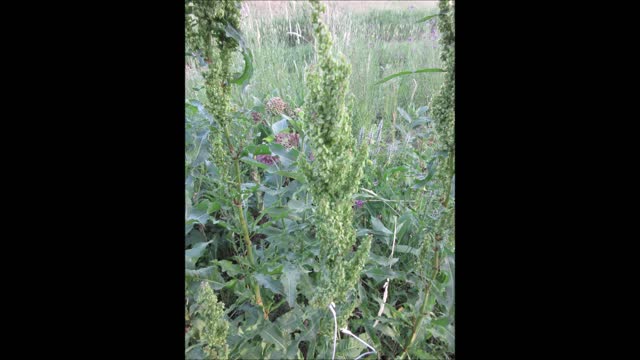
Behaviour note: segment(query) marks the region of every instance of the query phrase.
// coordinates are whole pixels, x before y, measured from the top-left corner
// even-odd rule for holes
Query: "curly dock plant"
[[[230,97],[231,85],[233,81],[230,70],[233,52],[239,48],[240,1],[230,0],[189,0],[185,2],[186,20],[186,44],[194,51],[204,57],[205,61],[209,64],[204,72],[206,92],[208,102],[207,109],[214,117],[221,127],[228,148],[228,152],[233,160],[235,176],[235,189],[230,189],[240,224],[248,258],[251,264],[255,266],[255,261],[241,198],[242,175],[239,162],[239,151],[235,150],[230,138],[229,127],[231,120],[231,110]],[[268,318],[257,283],[252,283],[256,305],[263,307],[264,317]],[[212,133],[221,133],[216,128]],[[214,153],[214,157],[219,156]]]
[[[315,205],[315,217],[316,237],[320,243],[321,272],[317,292],[311,303],[316,306],[326,308],[332,301],[337,303],[345,300],[349,290],[354,289],[370,250],[371,238],[367,237],[359,245],[356,251],[352,251],[356,244],[356,232],[352,224],[354,213],[352,195],[357,191],[363,172],[363,167],[368,156],[367,144],[356,150],[356,142],[351,133],[351,120],[346,106],[349,78],[351,71],[350,65],[342,54],[334,54],[331,35],[326,25],[320,19],[321,14],[326,8],[316,0],[310,0],[313,7],[312,19],[316,41],[317,64],[307,75],[308,92],[304,108],[305,119],[304,125],[314,156],[312,163],[301,160],[301,167],[307,179]]]
[[[435,280],[440,270],[441,260],[441,248],[444,243],[454,241],[453,223],[454,219],[454,205],[451,199],[452,180],[455,173],[455,25],[455,7],[453,1],[445,0],[440,0],[439,6],[440,12],[438,27],[442,35],[440,42],[442,46],[441,59],[444,65],[445,77],[443,84],[432,100],[431,111],[438,136],[439,150],[447,154],[447,159],[438,166],[436,176],[443,186],[444,194],[441,200],[443,211],[432,232],[424,234],[425,238],[419,257],[421,262],[426,259],[428,250],[433,247],[434,251],[433,262],[431,266],[431,278]],[[413,321],[411,334],[407,339],[401,358],[405,357],[415,342],[421,325],[427,314],[432,281],[426,286],[424,299]]]
[[[444,213],[436,229],[436,240],[441,241],[452,226],[453,216],[453,207],[450,202],[453,177],[455,173],[455,20],[455,1],[441,0],[439,4],[440,8],[440,13],[444,14],[438,24],[442,36],[440,41],[442,46],[441,59],[444,65],[445,73],[445,79],[439,91],[432,99],[431,110],[439,140],[440,150],[447,154],[447,160],[438,167],[438,178],[444,186],[444,196],[441,202],[444,209]]]

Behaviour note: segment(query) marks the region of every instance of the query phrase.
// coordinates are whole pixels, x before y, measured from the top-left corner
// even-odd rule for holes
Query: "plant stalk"
[[[243,233],[243,238],[247,252],[247,256],[251,265],[255,267],[256,264],[252,249],[247,223],[244,214],[243,209],[241,191],[242,193],[242,185],[239,158],[239,154],[232,154],[236,175],[236,185],[239,196],[239,199],[233,199],[234,205],[236,206]],[[259,286],[255,281],[251,281],[255,296],[256,304],[263,309],[264,318],[268,320],[268,311],[264,305],[260,291]],[[224,131],[225,139],[230,150],[233,152],[233,148],[231,144],[229,132],[226,122],[224,125]]]
[[[417,317],[414,322],[412,330],[412,334],[407,343],[402,354],[401,359],[403,359],[414,342],[417,336],[418,330],[424,318],[427,314],[427,306],[432,282],[429,282],[425,291],[425,297]],[[454,173],[453,164],[454,153],[453,150],[448,160],[448,171],[449,175],[447,183],[445,199],[443,204],[446,210],[449,201],[451,188],[451,179]],[[439,237],[437,234],[435,238],[436,241],[434,250],[435,254],[434,267],[433,281],[435,281],[440,269],[440,256],[439,252],[440,248],[439,243]]]

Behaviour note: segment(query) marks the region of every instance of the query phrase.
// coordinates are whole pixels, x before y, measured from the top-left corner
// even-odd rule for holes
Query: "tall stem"
[[[247,224],[244,214],[241,194],[242,188],[242,184],[239,160],[239,156],[233,153],[233,147],[231,144],[229,132],[226,122],[224,125],[224,131],[225,139],[229,148],[233,158],[236,176],[236,183],[235,183],[238,193],[238,198],[232,199],[235,205],[237,210],[243,233],[243,237],[247,253],[251,266],[256,266],[255,259],[253,254],[252,247]],[[255,294],[256,302],[263,310],[264,318],[268,319],[268,312],[263,303],[259,287],[256,282],[252,281],[252,286]]]
[[[423,320],[427,314],[427,306],[429,298],[432,281],[436,281],[432,279],[427,285],[425,291],[425,295],[424,300],[420,308],[418,315],[414,321],[411,336],[408,340],[406,344],[403,352],[401,356],[401,360],[405,357],[408,351],[415,341],[420,326]],[[435,253],[435,267],[434,272],[433,279],[435,279],[438,274],[439,270],[439,247],[436,242]]]
[[[413,324],[411,337],[408,340],[404,349],[401,359],[404,358],[410,348],[413,344],[417,336],[418,329],[427,313],[427,306],[432,282],[429,282],[425,291],[425,297],[418,314]],[[446,210],[449,201],[451,189],[451,183],[454,172],[453,163],[454,165],[454,152],[452,149],[448,161],[448,180],[445,184],[446,188],[445,193],[445,199],[443,204]],[[434,252],[434,273],[432,278],[434,282],[440,270],[440,256],[439,252],[440,248],[438,241],[442,239],[440,234],[436,234],[435,238],[436,242]]]

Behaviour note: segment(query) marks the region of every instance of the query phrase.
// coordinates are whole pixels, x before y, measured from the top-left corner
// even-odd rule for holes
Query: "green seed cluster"
[[[199,312],[204,322],[204,327],[202,333],[201,340],[206,344],[203,349],[208,358],[213,359],[224,359],[228,358],[229,349],[226,341],[229,324],[224,318],[224,305],[218,301],[217,297],[207,282],[202,282],[198,299]]]
[[[322,263],[322,272],[316,297],[311,301],[315,306],[326,307],[331,301],[338,302],[344,301],[349,290],[354,288],[369,253],[371,242],[369,237],[362,241],[355,253],[356,233],[352,224],[354,212],[352,196],[357,190],[363,174],[363,167],[368,158],[368,149],[366,145],[356,150],[356,142],[351,133],[351,120],[347,111],[346,100],[351,69],[349,64],[343,55],[333,56],[332,37],[327,27],[319,18],[325,7],[316,0],[312,0],[313,11],[312,18],[316,40],[317,65],[310,69],[307,76],[308,91],[303,113],[305,130],[313,151],[314,161],[310,163],[301,158],[301,167],[307,179],[316,206],[315,213],[316,236],[320,242],[320,256]]]
[[[455,21],[454,1],[440,0],[439,6],[441,14],[445,14],[440,17],[438,26],[442,35],[440,40],[442,46],[441,59],[446,70],[444,82],[438,93],[432,101],[431,111],[436,124],[436,128],[443,150],[447,151],[449,157],[438,165],[437,177],[443,185],[446,196],[443,204],[444,208],[436,227],[435,232],[442,239],[452,240],[454,236],[454,202],[450,197],[452,178],[455,173],[455,55]]]
[[[205,81],[206,94],[209,102],[207,110],[222,124],[228,122],[228,115],[231,111],[230,102],[230,66],[233,52],[238,48],[237,40],[227,36],[226,29],[228,24],[238,31],[240,22],[240,2],[233,0],[189,0],[185,2],[186,26],[186,43],[191,51],[201,52],[209,67],[203,74]]]
[[[445,71],[445,79],[437,95],[434,96],[431,106],[431,112],[436,124],[436,129],[443,144],[447,148],[451,150],[455,148],[455,110],[454,106],[455,102],[455,57],[454,6],[449,4],[449,0],[441,0],[439,4],[440,11],[443,15],[438,18],[438,25],[441,36],[440,42],[442,46],[441,57]]]

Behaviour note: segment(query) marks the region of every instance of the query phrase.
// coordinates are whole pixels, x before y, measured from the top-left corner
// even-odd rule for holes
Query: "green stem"
[[[251,243],[246,220],[244,214],[242,206],[242,200],[241,196],[242,188],[241,172],[240,170],[239,159],[237,155],[233,154],[232,156],[233,158],[236,176],[236,180],[235,185],[237,189],[239,196],[238,198],[233,199],[234,203],[238,210],[238,214],[242,229],[243,233],[243,238],[245,243],[247,254],[251,264],[255,266],[255,260],[253,255]],[[233,152],[233,148],[231,144],[228,127],[225,123],[224,127],[224,131],[225,139],[230,150]]]
[[[264,205],[262,200],[262,196],[260,192],[261,191],[256,191],[256,206],[258,210],[259,214],[263,212],[264,208]],[[260,175],[258,169],[255,170],[255,175],[254,180],[259,187],[261,183],[261,181]]]
[[[232,155],[236,174],[236,185],[239,198],[233,199],[233,201],[236,206],[243,233],[243,237],[247,253],[247,256],[251,265],[255,267],[256,263],[253,254],[252,247],[247,224],[244,214],[242,203],[242,185],[239,161],[239,154],[233,154],[233,148],[231,144],[229,132],[226,122],[224,125],[224,131],[225,139]],[[259,287],[257,283],[251,280],[251,282],[256,298],[256,302],[263,310],[265,320],[268,318],[268,312],[263,303]]]
[[[454,162],[455,150],[451,150],[451,153],[448,160],[449,160],[448,169],[448,180],[446,184],[446,195],[445,200],[443,204],[446,210],[450,196],[452,179],[454,174],[454,167],[453,169]]]
[[[425,297],[417,317],[414,321],[410,338],[408,339],[401,357],[402,360],[408,353],[408,351],[413,344],[417,336],[418,329],[427,313],[427,306],[432,282],[429,282],[425,290]],[[443,205],[446,209],[449,203],[451,188],[451,183],[454,172],[454,168],[453,168],[455,152],[452,150],[448,160],[448,164],[447,168],[448,178],[445,184],[446,188],[445,193],[445,198]],[[439,252],[440,248],[438,244],[438,234],[436,234],[436,242],[434,252],[434,273],[431,281],[435,281],[440,269],[440,256]],[[422,246],[427,246],[426,244]]]
[[[412,335],[408,340],[401,357],[403,359],[414,342],[417,336],[418,329],[424,318],[427,314],[426,313],[429,295],[432,282],[429,282],[425,291],[425,297],[417,317],[414,322],[412,329]],[[454,165],[454,151],[451,151],[448,161],[448,181],[446,181],[445,200],[443,204],[446,210],[449,201],[451,188],[451,183],[454,172],[453,163]],[[438,244],[438,234],[436,234],[436,240],[434,252],[435,252],[434,269],[434,273],[431,281],[435,281],[440,269],[440,256],[439,252],[440,248]]]
[[[427,306],[432,282],[429,282],[425,290],[425,295],[424,300],[421,306],[417,317],[414,321],[412,329],[412,334],[406,344],[403,352],[401,358],[402,360],[408,353],[408,351],[413,344],[417,336],[418,330],[423,320],[427,314]],[[435,281],[439,271],[439,248],[436,242],[435,253],[435,269],[432,281]],[[426,244],[423,246],[427,246]]]

